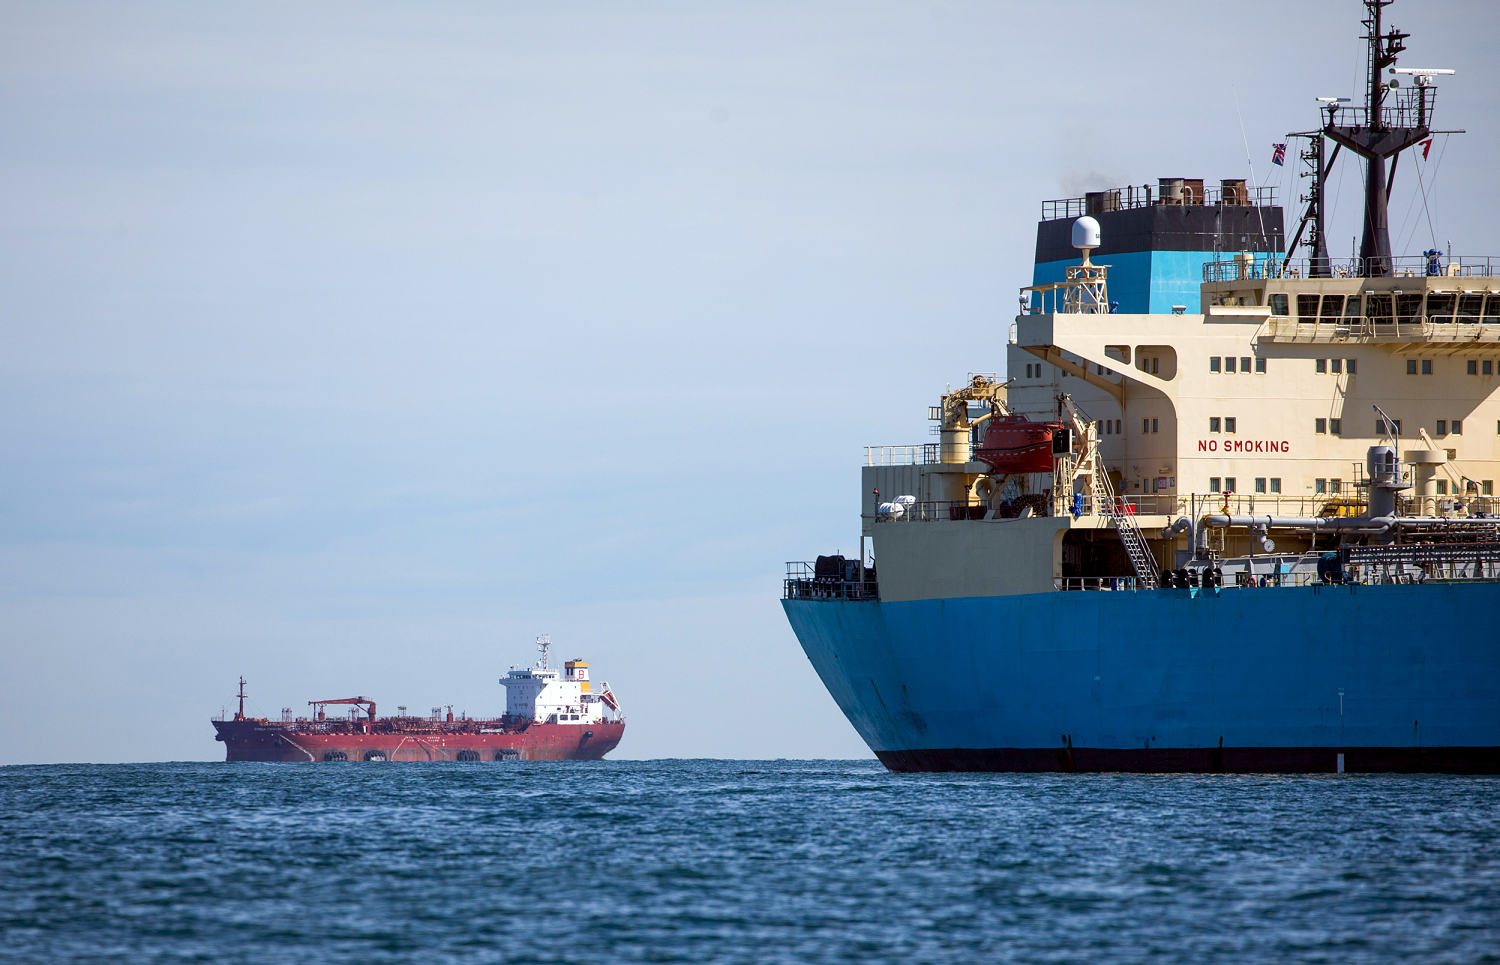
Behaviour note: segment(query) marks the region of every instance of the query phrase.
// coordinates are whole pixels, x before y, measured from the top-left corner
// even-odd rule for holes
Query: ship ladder
[[[1159,588],[1156,562],[1136,521],[1134,514],[1125,511],[1125,507],[1117,502],[1102,461],[1097,458],[1091,475],[1092,492],[1097,512],[1112,521],[1126,551],[1136,575],[1138,587],[1146,589]]]

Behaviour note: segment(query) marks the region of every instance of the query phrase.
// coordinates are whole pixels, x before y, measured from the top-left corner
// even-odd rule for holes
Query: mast
[[[1346,108],[1341,112],[1337,104],[1330,104],[1323,135],[1366,158],[1364,225],[1360,248],[1360,274],[1367,277],[1386,277],[1393,274],[1388,218],[1388,201],[1394,174],[1394,161],[1388,178],[1385,160],[1429,137],[1429,120],[1436,92],[1420,75],[1415,86],[1404,91],[1382,82],[1382,74],[1395,63],[1409,34],[1393,28],[1382,33],[1382,10],[1394,0],[1364,0],[1369,16],[1362,21],[1367,27],[1368,51],[1368,85],[1365,108]],[[1395,103],[1387,105],[1388,93]]]
[[[1309,277],[1331,277],[1331,265],[1326,241],[1324,193],[1327,175],[1340,151],[1340,145],[1336,143],[1330,156],[1324,159],[1324,136],[1322,130],[1290,134],[1291,138],[1306,138],[1309,142],[1309,149],[1298,153],[1308,169],[1301,174],[1311,179],[1307,194],[1300,199],[1308,203],[1296,232],[1288,246],[1283,269],[1299,243],[1303,243],[1310,253]],[[1336,110],[1339,98],[1319,98],[1329,105],[1330,113]],[[1304,232],[1308,235],[1306,242],[1302,241]]]

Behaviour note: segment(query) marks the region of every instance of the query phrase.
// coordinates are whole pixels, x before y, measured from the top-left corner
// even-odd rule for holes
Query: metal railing
[[[1377,110],[1378,119],[1384,127],[1411,128],[1425,127],[1430,121],[1438,88],[1432,85],[1389,89],[1385,94],[1383,102]],[[1370,126],[1371,112],[1368,107],[1338,104],[1330,110],[1329,121],[1341,128],[1357,128]]]
[[[816,563],[808,561],[787,561],[786,566],[786,575],[783,581],[783,598],[791,600],[848,601],[859,600],[875,600],[879,598],[877,581],[872,578],[873,570],[868,571],[866,580],[850,580],[840,577],[816,576]]]
[[[1053,583],[1056,590],[1063,591],[1116,591],[1133,590],[1139,588],[1136,576],[1096,576],[1094,577],[1068,577],[1054,578]]]
[[[1215,206],[1225,203],[1222,186],[1202,186],[1202,201],[1188,198],[1188,194],[1196,196],[1196,190],[1186,190],[1182,200],[1173,200],[1162,197],[1159,188],[1148,185],[1128,185],[1089,194],[1083,197],[1046,200],[1042,202],[1042,220],[1047,221],[1106,213],[1110,211],[1135,209],[1161,205],[1201,204]],[[1275,206],[1275,188],[1269,186],[1259,187],[1244,184],[1238,191],[1231,191],[1230,204],[1237,206]]]
[[[1266,330],[1271,339],[1279,341],[1306,342],[1337,342],[1366,340],[1376,342],[1487,342],[1500,341],[1500,315],[1491,315],[1472,322],[1462,322],[1419,315],[1406,320],[1394,321],[1388,319],[1361,317],[1337,320],[1272,315]],[[1499,304],[1492,309],[1500,311]]]
[[[1010,519],[1022,517],[1029,507],[1036,516],[1050,516],[1079,515],[1172,515],[1187,511],[1187,497],[1164,494],[1123,495],[1114,497],[1113,512],[1096,513],[1096,499],[1090,493],[1080,493],[1076,502],[1073,495],[1047,498],[1042,496],[1019,497],[1009,505],[995,507],[966,500],[935,500],[915,502],[898,514],[874,516],[876,523],[899,522],[925,522]]]
[[[866,446],[866,466],[904,466],[934,464],[940,462],[940,443],[928,443],[924,444],[876,446]]]
[[[1389,263],[1394,277],[1500,277],[1500,256],[1441,256],[1434,271],[1432,261],[1424,256],[1403,256],[1386,259],[1329,259],[1327,278],[1372,278],[1371,270]],[[1253,262],[1230,259],[1204,263],[1202,280],[1207,283],[1290,278],[1313,278],[1311,258],[1285,259],[1257,254]]]
[[[1198,516],[1212,514],[1296,517],[1354,517],[1366,512],[1367,503],[1362,489],[1357,489],[1351,480],[1341,480],[1341,491],[1307,495],[1290,495],[1253,493],[1149,494],[1115,496],[1113,512],[1098,513],[1093,495],[1086,493],[1048,498],[1038,497],[1018,499],[1009,507],[992,508],[986,504],[960,500],[917,501],[898,514],[873,516],[875,523],[920,523],[994,520],[1019,518],[1029,506],[1037,516],[1082,515],[1180,516],[1190,514],[1195,508]],[[1437,518],[1479,518],[1500,517],[1500,496],[1448,496],[1426,497],[1405,496],[1397,499],[1397,515],[1428,515]]]

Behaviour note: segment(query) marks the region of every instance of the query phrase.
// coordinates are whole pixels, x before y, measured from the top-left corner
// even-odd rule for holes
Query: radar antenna
[[[544,634],[537,637],[536,643],[540,654],[540,658],[537,666],[541,669],[548,669],[548,664],[551,644],[550,639],[550,635]]]

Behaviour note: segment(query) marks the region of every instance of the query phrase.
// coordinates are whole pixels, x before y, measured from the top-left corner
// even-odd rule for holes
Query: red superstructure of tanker
[[[362,696],[308,701],[313,716],[293,718],[287,709],[279,721],[245,716],[244,678],[240,678],[239,709],[232,719],[213,720],[217,740],[225,742],[227,761],[298,762],[343,761],[435,761],[600,760],[620,742],[626,721],[607,682],[593,692],[586,661],[568,660],[561,672],[548,666],[550,640],[539,637],[540,660],[531,668],[513,668],[499,681],[507,691],[506,713],[495,719],[476,719],[434,709],[430,717],[399,715],[378,718],[375,701]],[[349,705],[348,717],[328,715],[328,706]]]

